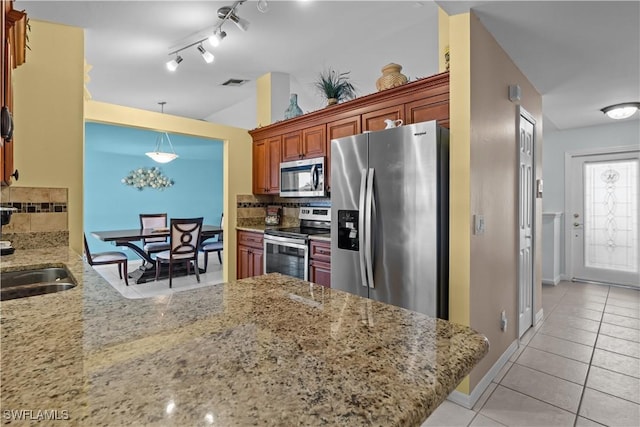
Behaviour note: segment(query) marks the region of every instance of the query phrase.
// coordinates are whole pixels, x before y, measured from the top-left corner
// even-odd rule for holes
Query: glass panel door
[[[628,285],[639,286],[638,237],[639,162],[638,152],[576,157],[573,162],[574,196],[572,223],[573,275],[576,280],[589,280]]]

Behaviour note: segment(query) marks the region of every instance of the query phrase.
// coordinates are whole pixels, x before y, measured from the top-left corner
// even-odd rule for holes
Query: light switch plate
[[[474,217],[474,234],[479,235],[484,234],[485,228],[485,223],[484,216],[479,214],[475,214]]]

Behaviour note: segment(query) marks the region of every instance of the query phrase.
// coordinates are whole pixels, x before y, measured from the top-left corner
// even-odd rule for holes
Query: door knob
[[[577,222],[575,222],[573,223],[574,227],[579,227],[581,224]]]

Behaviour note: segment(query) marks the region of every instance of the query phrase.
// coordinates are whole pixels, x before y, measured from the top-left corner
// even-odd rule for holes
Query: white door
[[[571,255],[572,279],[636,286],[640,286],[638,241],[639,237],[638,219],[639,179],[639,150],[632,150],[625,152],[576,156],[571,158],[570,195],[571,210],[568,219],[571,230]]]
[[[533,240],[534,184],[534,134],[535,122],[530,115],[521,109],[519,123],[519,208],[518,224],[519,228],[519,260],[518,277],[519,318],[518,322],[519,338],[533,325],[533,309],[532,305],[533,299]]]

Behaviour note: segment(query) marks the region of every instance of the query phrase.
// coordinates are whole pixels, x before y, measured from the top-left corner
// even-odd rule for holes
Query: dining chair
[[[158,214],[139,214],[140,218],[140,225],[142,229],[167,228],[167,213],[160,213]],[[151,238],[146,238],[142,240],[143,246],[143,250],[149,254],[150,257],[153,254],[170,249],[169,243],[166,237],[153,237]]]
[[[198,218],[172,218],[170,222],[170,249],[156,254],[156,274],[155,279],[158,280],[161,266],[163,264],[169,263],[169,287],[172,288],[172,281],[173,267],[174,263],[182,262],[186,263],[187,274],[190,274],[191,260],[194,264],[194,268],[198,283],[200,282],[198,262],[199,246],[203,220],[203,216]]]
[[[210,252],[217,252],[219,263],[222,264],[221,253],[223,249],[223,232],[217,235],[217,240],[209,242],[205,241],[201,243],[201,249],[204,253],[204,268],[205,272],[207,271],[208,261],[208,256]],[[223,228],[223,223],[224,213],[222,213],[220,221],[220,227]]]
[[[128,273],[127,268],[128,264],[128,260],[127,256],[124,252],[116,251],[101,252],[92,254],[87,243],[86,234],[83,233],[85,254],[88,263],[92,266],[96,265],[117,264],[120,279],[123,279],[123,271],[124,273],[124,280],[126,285],[128,286]]]

